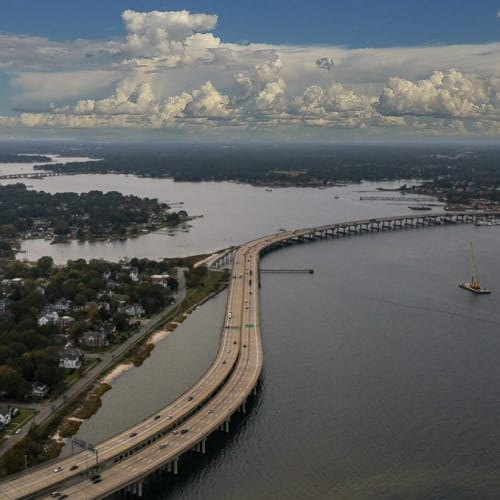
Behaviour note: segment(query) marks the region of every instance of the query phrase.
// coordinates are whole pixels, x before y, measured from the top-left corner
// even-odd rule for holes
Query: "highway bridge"
[[[205,453],[208,437],[217,430],[228,431],[231,418],[238,411],[245,412],[248,398],[256,391],[263,364],[259,309],[260,255],[287,245],[322,239],[364,234],[370,232],[400,230],[442,225],[474,223],[487,217],[500,217],[500,212],[459,212],[379,218],[346,222],[295,230],[281,230],[276,234],[256,239],[239,247],[235,253],[220,346],[217,356],[208,370],[197,383],[177,399],[155,414],[113,437],[96,445],[96,454],[89,451],[79,452],[68,458],[55,460],[7,479],[0,483],[0,499],[50,498],[53,491],[59,491],[73,499],[99,499],[125,492],[143,497],[148,479],[164,473],[177,473],[180,457],[191,451]],[[225,253],[220,259],[228,258]]]

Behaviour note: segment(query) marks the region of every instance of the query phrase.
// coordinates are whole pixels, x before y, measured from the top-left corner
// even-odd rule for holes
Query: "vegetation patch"
[[[78,410],[74,413],[74,417],[81,419],[87,419],[91,417],[99,409],[102,404],[101,398],[104,393],[111,389],[111,385],[104,383],[99,383],[88,393],[82,401],[80,401]]]
[[[132,359],[133,364],[137,367],[138,366],[142,365],[142,364],[146,358],[147,359],[150,355],[155,346],[151,343],[148,343],[141,345],[135,352]]]
[[[77,433],[82,423],[82,420],[75,418],[69,417],[64,420],[61,427],[59,429],[59,433],[60,437],[65,438],[71,437]]]
[[[111,389],[111,385],[104,383],[98,383],[87,394],[73,400],[63,408],[53,414],[44,424],[32,427],[27,435],[10,450],[0,457],[0,477],[23,470],[25,466],[25,455],[29,466],[35,465],[57,457],[64,443],[59,440],[51,439],[50,436],[70,437],[77,432],[82,420],[90,418],[99,408],[102,403],[101,398],[104,393]],[[155,326],[155,330],[166,327],[170,331],[177,326],[177,321],[181,322],[186,318],[187,313],[223,289],[228,284],[228,273],[208,271],[204,265],[197,269],[188,271],[186,278],[189,288],[182,304],[171,311],[159,322]],[[155,345],[144,340],[130,350],[130,358],[137,367],[148,357]],[[200,258],[195,256],[191,261],[191,265]],[[116,359],[117,363],[122,363],[124,359]]]

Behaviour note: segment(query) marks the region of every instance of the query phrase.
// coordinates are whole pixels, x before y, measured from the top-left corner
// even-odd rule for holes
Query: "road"
[[[37,412],[32,421],[36,425],[41,424],[66,403],[70,401],[84,390],[89,387],[117,362],[117,360],[131,348],[152,332],[164,319],[170,312],[181,304],[185,297],[186,293],[184,273],[182,268],[178,268],[178,279],[179,285],[174,302],[162,311],[151,318],[133,334],[122,344],[116,347],[113,351],[98,354],[101,361],[94,366],[67,390],[59,396],[53,400],[30,404],[24,404],[19,406],[33,409]],[[26,434],[28,425],[26,425],[19,434],[13,434],[0,445],[0,453],[3,454],[15,445]]]
[[[99,482],[93,482],[83,473],[89,466],[89,452],[78,453],[72,457],[35,468],[25,476],[19,475],[0,483],[0,498],[39,498],[43,492],[48,493],[57,488],[74,498],[104,498],[127,487],[141,496],[144,481],[152,474],[164,469],[176,471],[178,458],[188,451],[204,449],[206,438],[217,429],[228,429],[230,418],[238,410],[244,411],[247,399],[255,389],[261,373],[263,361],[260,328],[259,299],[259,257],[265,250],[295,241],[301,241],[324,237],[329,230],[330,235],[363,234],[367,232],[383,230],[385,222],[390,230],[441,224],[475,222],[477,214],[455,213],[373,219],[282,232],[244,244],[235,253],[220,349],[213,363],[205,375],[187,392],[162,410],[125,431],[98,445],[101,469]]]

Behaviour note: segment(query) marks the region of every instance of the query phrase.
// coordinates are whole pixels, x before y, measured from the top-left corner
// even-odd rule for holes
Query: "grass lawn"
[[[8,433],[13,434],[20,429],[33,417],[36,412],[32,409],[26,409],[22,408],[19,413],[11,422],[7,427],[6,430]]]

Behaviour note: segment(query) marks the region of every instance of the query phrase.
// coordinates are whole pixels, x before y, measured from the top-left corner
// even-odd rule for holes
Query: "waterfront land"
[[[163,227],[179,225],[188,219],[188,214],[183,210],[175,212],[165,203],[160,203],[157,199],[141,198],[131,195],[125,196],[115,191],[104,193],[100,191],[91,191],[87,193],[62,193],[50,194],[43,191],[29,190],[24,183],[0,186],[0,256],[8,256],[12,251],[12,247],[18,245],[20,239],[39,238],[49,239],[54,242],[63,242],[73,238],[82,241],[101,239],[124,239],[157,230]]]
[[[439,196],[442,201],[452,204],[460,203],[472,205],[481,199],[493,204],[500,202],[500,147],[495,145],[425,144],[410,145],[405,144],[260,144],[240,145],[203,144],[193,145],[172,144],[82,145],[82,153],[99,157],[103,161],[35,167],[56,172],[79,173],[119,173],[148,177],[171,178],[178,182],[231,181],[271,187],[307,186],[324,187],[364,181],[382,181],[402,179],[412,179],[416,181],[413,189],[422,193]]]
[[[36,418],[37,425],[33,425],[25,436],[11,436],[13,447],[3,445],[4,454],[0,460],[0,474],[6,474],[21,470],[24,466],[24,455],[30,456],[30,465],[56,457],[64,444],[64,439],[74,434],[83,420],[90,417],[101,406],[101,397],[110,387],[111,378],[97,379],[108,371],[120,371],[131,365],[140,365],[148,357],[158,340],[159,334],[174,330],[196,306],[223,288],[227,282],[227,274],[219,272],[208,272],[205,266],[193,267],[193,263],[203,257],[195,257],[181,262],[187,266],[179,280],[186,285],[177,290],[178,279],[166,276],[165,271],[172,270],[172,264],[180,264],[178,259],[169,263],[132,259],[131,265],[100,262],[78,262],[78,268],[86,268],[87,273],[81,284],[64,282],[57,285],[64,290],[73,285],[81,289],[83,283],[88,283],[90,275],[96,266],[110,268],[111,272],[121,270],[131,295],[143,293],[145,301],[155,300],[154,288],[157,294],[164,292],[157,287],[176,291],[176,299],[166,309],[158,303],[147,313],[148,322],[138,316],[134,318],[136,326],[143,325],[139,330],[130,325],[134,321],[125,314],[121,314],[121,320],[125,320],[127,330],[119,332],[116,324],[110,328],[121,313],[115,313],[108,321],[108,331],[114,335],[110,342],[109,336],[103,337],[104,343],[98,346],[89,346],[84,343],[85,334],[78,339],[74,338],[77,322],[84,330],[95,329],[95,320],[101,326],[105,324],[98,315],[106,310],[102,302],[95,308],[96,302],[87,303],[82,318],[63,331],[60,325],[40,328],[36,335],[43,343],[43,347],[33,351],[32,346],[18,346],[23,358],[41,359],[45,364],[43,368],[35,366],[35,374],[24,374],[23,363],[16,362],[12,354],[0,366],[10,373],[3,374],[19,378],[17,394],[11,394],[5,389],[2,397],[6,403],[26,399],[23,390],[29,390],[29,381],[25,377],[36,376],[48,385],[48,375],[54,383],[47,397],[48,403],[32,403],[40,412]],[[80,346],[89,359],[97,361],[97,365],[87,369],[83,365],[77,370],[69,370],[59,365],[64,342]],[[71,261],[67,267],[58,269],[53,274],[76,275]],[[140,277],[140,284],[134,287],[125,276],[137,271]],[[9,331],[3,323],[0,327],[3,339],[9,340]],[[0,314],[2,318],[9,315],[16,304],[9,300],[6,314]],[[163,285],[147,283],[161,276],[165,279]],[[114,281],[106,271],[99,270],[107,283]],[[15,345],[8,341],[2,348],[5,352]],[[9,381],[2,379],[5,384],[0,384],[3,388],[13,388]],[[114,289],[110,297],[125,297]],[[74,386],[69,384],[69,375],[74,373],[78,376],[73,378]],[[31,332],[23,332],[22,339],[30,338]],[[52,288],[54,284],[53,280],[47,279],[47,287]],[[163,275],[150,275],[163,270]],[[168,304],[170,295],[166,293],[165,297]],[[31,327],[36,330],[36,325],[33,320]]]

